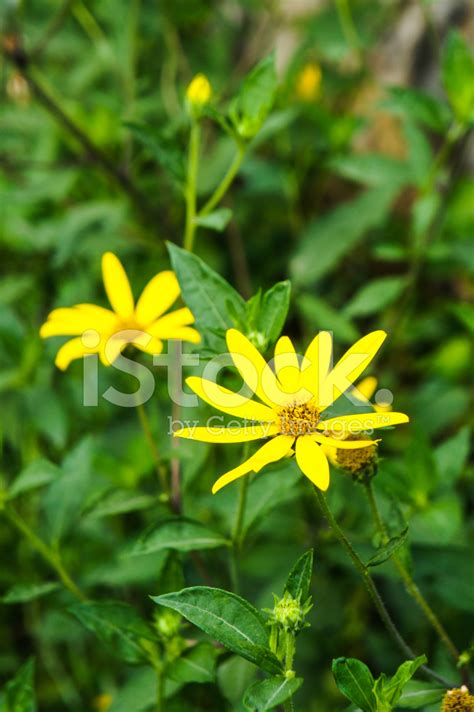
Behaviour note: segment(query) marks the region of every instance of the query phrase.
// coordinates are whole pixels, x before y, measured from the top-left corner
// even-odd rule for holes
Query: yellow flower
[[[322,72],[320,66],[313,62],[312,62],[305,65],[299,73],[296,79],[296,92],[299,98],[305,101],[312,101],[317,99],[320,93],[322,76]]]
[[[320,489],[325,490],[329,487],[329,465],[322,446],[327,445],[344,449],[370,448],[374,441],[365,439],[349,440],[346,436],[409,421],[404,413],[367,413],[324,418],[324,411],[346,392],[369,364],[386,338],[385,331],[375,331],[357,341],[331,369],[332,339],[328,332],[320,332],[310,344],[301,363],[289,338],[281,337],[275,346],[274,371],[248,339],[236,329],[230,329],[226,335],[228,348],[234,364],[246,384],[258,397],[259,401],[228,390],[211,381],[198,377],[190,377],[186,381],[190,388],[205,401],[224,413],[250,421],[234,426],[183,427],[175,432],[175,436],[210,442],[240,442],[271,438],[245,462],[220,477],[213,486],[214,493],[234,480],[252,471],[258,472],[266,465],[294,453],[301,471]]]
[[[94,708],[99,712],[108,712],[108,711],[112,704],[113,700],[112,696],[109,694],[102,694],[94,698],[93,703]]]
[[[190,104],[195,107],[201,107],[208,103],[212,95],[212,88],[210,82],[204,74],[198,73],[193,79],[188,86],[186,92],[186,97]]]
[[[104,285],[112,310],[92,304],[79,304],[69,308],[54,309],[40,329],[40,337],[45,338],[61,335],[76,335],[59,349],[55,361],[58,368],[65,370],[72,360],[96,353],[106,367],[112,364],[129,342],[148,354],[160,354],[163,347],[163,340],[176,339],[197,343],[201,340],[198,332],[189,326],[195,319],[187,307],[163,315],[180,295],[180,287],[173,271],[163,271],[152,278],[143,291],[136,305],[126,273],[119,259],[109,251],[102,256],[102,270]]]

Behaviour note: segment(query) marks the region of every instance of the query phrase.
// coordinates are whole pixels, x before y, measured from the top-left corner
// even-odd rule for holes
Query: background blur
[[[29,4],[7,0],[1,6],[3,56],[0,67],[0,399],[1,489],[39,459],[69,476],[67,504],[51,484],[20,496],[17,507],[44,537],[60,532],[63,558],[92,597],[125,599],[150,617],[167,553],[124,559],[122,550],[160,513],[151,458],[134,413],[100,401],[98,408],[82,408],[82,364],[76,361],[64,375],[53,366],[58,340],[40,342],[37,330],[51,308],[90,301],[106,305],[99,268],[102,252],[112,250],[123,259],[136,295],[157,271],[170,268],[164,240],[182,244],[184,209],[180,188],[189,131],[183,92],[196,72],[205,72],[213,85],[216,103],[224,108],[247,72],[273,49],[281,85],[274,110],[253,145],[225,202],[235,215],[223,233],[201,229],[194,251],[247,297],[281,279],[292,279],[292,304],[285,330],[302,349],[318,329],[332,329],[339,351],[371,329],[387,329],[391,335],[375,366],[380,386],[393,391],[395,408],[411,415],[412,423],[385,435],[377,491],[389,521],[408,520],[411,555],[416,579],[461,649],[469,648],[474,623],[472,473],[467,467],[470,364],[472,360],[473,184],[468,175],[472,144],[465,129],[452,136],[453,115],[442,87],[441,55],[453,27],[468,41],[474,20],[473,6],[464,1],[359,1],[347,2],[269,0],[148,2],[144,0],[32,0]],[[312,627],[301,634],[295,667],[307,680],[297,699],[298,709],[320,712],[345,708],[330,674],[331,658],[344,655],[362,658],[374,672],[393,672],[400,660],[344,554],[325,529],[302,480],[285,465],[266,507],[251,527],[243,561],[243,590],[248,599],[268,608],[293,562],[306,548],[315,545]],[[109,654],[67,611],[71,596],[58,589],[27,600],[8,594],[13,585],[48,582],[54,576],[0,514],[0,682],[10,679],[29,656],[35,655],[39,710],[103,711],[137,671]],[[212,498],[209,485],[239,457],[236,450],[189,443],[184,446],[185,510],[227,531],[237,495],[231,487]],[[451,679],[456,673],[386,563],[374,572],[388,606],[412,646]],[[253,676],[252,666],[230,659],[220,668],[218,685],[190,685],[168,710],[237,709],[239,696]],[[372,532],[363,495],[342,475],[334,473],[330,499],[341,523],[367,557]],[[233,154],[232,140],[214,123],[207,121],[199,189],[202,199],[218,184]],[[166,383],[157,369],[157,396],[148,408],[164,459],[169,457]],[[223,552],[203,554],[216,586],[229,586]],[[127,384],[125,375],[101,368],[100,386]],[[187,559],[183,570],[187,585],[202,582],[199,573]]]

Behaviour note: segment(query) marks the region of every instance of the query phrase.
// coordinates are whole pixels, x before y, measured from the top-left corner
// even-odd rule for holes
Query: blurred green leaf
[[[33,657],[20,668],[14,678],[7,683],[2,690],[0,701],[0,712],[36,712],[37,708],[34,687],[34,669],[35,665]]]
[[[133,664],[142,663],[149,660],[142,643],[142,639],[153,641],[156,637],[152,630],[131,605],[118,601],[85,602],[72,605],[69,610],[85,627],[96,635],[109,651],[113,655],[126,662]]]
[[[375,554],[367,561],[367,567],[375,567],[387,561],[405,542],[408,531],[408,527],[402,531],[400,535],[392,537],[390,539],[386,544],[379,548]]]
[[[469,426],[465,426],[458,431],[455,435],[445,441],[434,450],[434,457],[439,475],[440,484],[444,487],[449,487],[453,485],[463,472],[468,459],[470,447],[470,430]]]
[[[338,206],[326,215],[314,219],[304,231],[295,255],[291,262],[291,271],[293,278],[298,285],[303,286],[315,283],[336,267],[343,257],[353,249],[366,236],[369,231],[381,225],[387,216],[392,203],[398,191],[397,186],[369,189],[353,200]]]
[[[380,312],[395,302],[398,297],[402,294],[406,286],[406,277],[382,277],[366,284],[358,291],[344,308],[344,313],[350,317],[360,317]]]
[[[205,642],[201,642],[169,665],[167,669],[167,676],[178,682],[185,683],[211,683],[215,681],[216,673],[216,662],[219,652],[214,646]]]
[[[402,186],[409,183],[411,176],[407,162],[389,157],[382,154],[353,154],[345,156],[339,156],[332,159],[329,163],[329,168],[344,178],[355,181],[364,185],[374,187],[389,184]]]
[[[390,95],[388,99],[383,102],[383,106],[398,113],[401,113],[411,120],[421,123],[425,126],[439,133],[446,131],[449,125],[450,117],[450,112],[446,105],[437,98],[412,87],[407,87],[395,86],[390,88]]]
[[[464,124],[474,119],[474,84],[472,80],[474,73],[474,59],[467,44],[457,31],[452,30],[449,34],[443,50],[442,63],[442,79],[444,88],[457,119]]]
[[[43,596],[59,588],[59,584],[55,582],[43,582],[45,583],[16,584],[9,589],[0,599],[2,603],[9,604],[25,603]]]
[[[150,710],[156,702],[157,694],[157,676],[155,670],[149,667],[134,670],[125,683],[113,696],[113,700],[108,712],[142,712]]]
[[[244,699],[244,704],[247,710],[261,712],[274,709],[289,699],[299,688],[303,683],[303,679],[295,677],[290,679],[282,676],[275,677],[253,683],[250,688],[246,691]]]
[[[200,523],[190,520],[183,519],[179,520],[170,520],[155,525],[142,536],[133,546],[129,553],[133,556],[151,553],[164,549],[173,549],[184,552],[228,546],[229,542],[223,536]]]
[[[362,710],[362,712],[377,712],[377,702],[373,690],[374,684],[374,679],[368,667],[358,659],[341,657],[334,660],[332,664],[332,670],[337,686],[341,693]]]
[[[273,106],[277,88],[277,80],[274,55],[272,54],[260,62],[245,78],[237,96],[233,101],[230,108],[230,116],[238,134],[247,140],[258,133]]]
[[[345,315],[344,311],[335,309],[323,300],[311,294],[302,293],[296,303],[296,306],[308,323],[308,327],[319,330],[329,330],[333,332],[336,340],[345,344],[351,344],[357,340],[360,335],[356,327],[348,316]]]
[[[221,232],[225,229],[232,217],[232,210],[224,207],[202,216],[198,215],[195,220],[196,224],[202,227],[208,228],[216,231]]]
[[[23,493],[50,483],[58,478],[61,474],[60,468],[47,460],[41,459],[32,462],[23,469],[13,482],[8,491],[8,497],[12,499]]]
[[[444,688],[434,686],[426,682],[413,681],[409,681],[404,687],[402,694],[398,701],[398,707],[405,709],[418,709],[421,707],[441,701],[446,691]]]
[[[237,595],[220,589],[201,586],[195,586],[178,592],[151,597],[154,602],[176,610],[191,622],[232,651],[272,674],[278,674],[282,669],[281,664],[269,648],[268,633],[260,614],[250,603]]]
[[[85,514],[90,519],[94,519],[147,509],[157,504],[155,496],[137,493],[129,490],[113,489],[100,494],[96,501],[87,507]]]

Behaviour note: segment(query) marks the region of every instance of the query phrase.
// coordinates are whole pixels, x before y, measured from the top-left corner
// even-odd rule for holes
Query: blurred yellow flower
[[[319,97],[320,93],[322,77],[322,72],[320,66],[316,63],[312,62],[305,65],[298,74],[296,80],[296,92],[298,97],[304,101],[311,101],[315,100]]]
[[[402,413],[364,413],[325,418],[322,413],[344,393],[348,392],[352,384],[368,366],[386,338],[385,331],[375,331],[357,341],[331,369],[332,338],[329,332],[321,332],[312,340],[301,362],[289,337],[281,337],[275,346],[274,371],[249,340],[237,330],[231,328],[227,333],[227,345],[234,364],[245,383],[257,397],[259,401],[231,391],[201,377],[190,377],[186,381],[190,388],[205,401],[224,413],[251,421],[227,426],[185,427],[175,431],[174,436],[209,442],[235,443],[270,438],[260,449],[245,462],[220,477],[211,489],[214,493],[234,480],[253,471],[258,472],[266,465],[294,453],[300,470],[322,491],[329,487],[329,465],[322,446],[327,445],[343,449],[367,448],[374,446],[374,441],[366,439],[365,431],[408,422],[408,417]],[[361,439],[347,439],[358,433],[365,433]]]
[[[190,104],[196,107],[200,107],[208,103],[212,95],[212,87],[207,77],[203,74],[199,72],[193,79],[188,86],[186,92],[186,97]]]
[[[98,353],[103,365],[110,366],[129,343],[149,354],[160,354],[163,347],[163,340],[178,339],[195,343],[201,341],[198,332],[190,326],[195,320],[187,306],[164,315],[180,294],[180,287],[173,271],[163,271],[152,278],[143,291],[136,305],[133,296],[129,281],[120,260],[110,251],[102,256],[102,270],[104,285],[112,310],[93,304],[79,304],[69,308],[59,308],[52,311],[40,330],[40,337],[76,335],[59,349],[55,361],[58,368],[65,370],[72,360]]]
[[[93,699],[93,704],[94,708],[99,712],[108,712],[112,704],[113,700],[112,696],[109,694],[102,694]]]

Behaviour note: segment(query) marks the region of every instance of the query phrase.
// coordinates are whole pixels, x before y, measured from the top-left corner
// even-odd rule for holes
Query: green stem
[[[8,519],[23,536],[30,542],[33,547],[42,557],[55,571],[62,582],[72,595],[81,601],[85,601],[86,597],[73,580],[64,566],[61,560],[59,553],[46,544],[30,527],[26,522],[11,505],[4,505],[3,511]]]
[[[164,685],[164,675],[161,667],[156,669],[157,675],[157,691],[156,708],[156,712],[163,712],[163,707]]]
[[[349,0],[335,0],[342,31],[345,39],[349,47],[353,50],[356,55],[358,60],[360,60],[360,41],[353,19],[349,3]]]
[[[160,461],[160,457],[156,442],[154,437],[146,410],[143,404],[137,401],[136,410],[144,434],[152,454],[155,468],[163,493],[167,496],[169,496],[169,490],[167,477],[165,468]]]
[[[417,603],[430,623],[453,658],[457,662],[459,658],[459,652],[436,615],[426,600],[409,572],[399,557],[396,553],[391,556],[395,566],[406,587],[407,591]],[[376,501],[374,491],[371,482],[365,482],[364,487],[369,503],[372,515],[382,539],[383,544],[387,543],[389,539],[388,531],[382,518]]]
[[[339,541],[352,561],[363,581],[367,591],[383,622],[387,630],[403,654],[410,659],[414,659],[417,656],[403,638],[388,612],[377,588],[367,568],[356,552],[351,543],[337,523],[327,504],[325,497],[319,489],[313,488],[317,500],[320,508],[328,523]],[[444,685],[450,686],[450,683],[426,666],[421,666],[421,670],[434,679]]]
[[[237,174],[244,158],[246,149],[244,145],[239,145],[237,152],[234,157],[234,158],[222,180],[206,203],[199,211],[198,216],[204,216],[210,213],[218,204],[229,188]]]
[[[191,126],[190,138],[188,154],[188,159],[187,180],[185,193],[186,199],[186,220],[184,238],[184,248],[190,252],[193,251],[196,226],[195,220],[196,214],[196,199],[197,179],[199,160],[200,136],[200,126],[197,120],[193,118]]]

